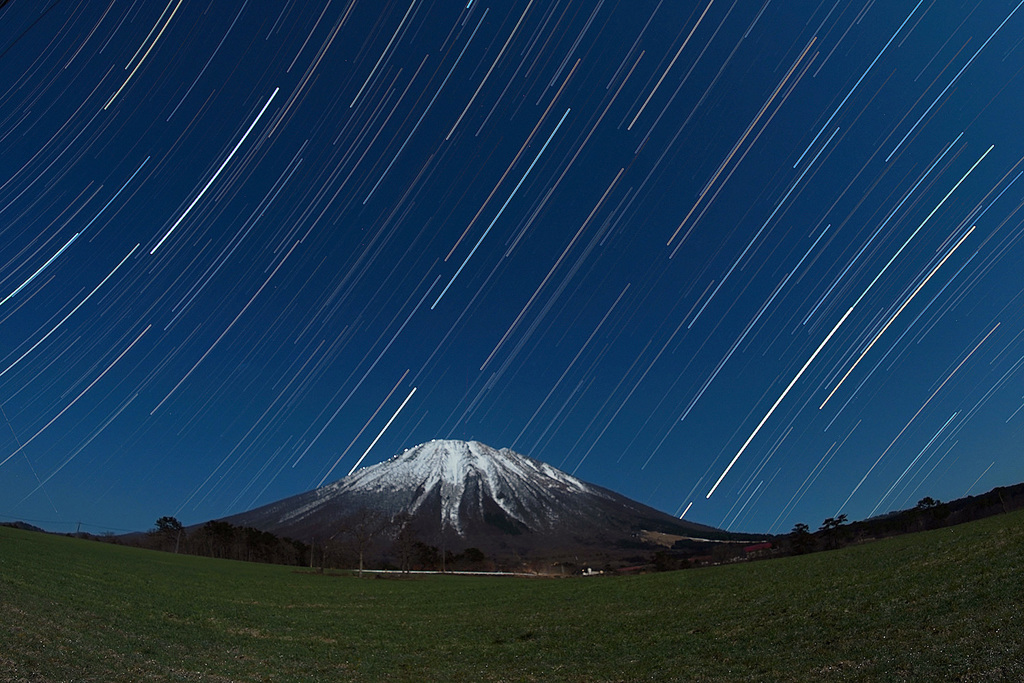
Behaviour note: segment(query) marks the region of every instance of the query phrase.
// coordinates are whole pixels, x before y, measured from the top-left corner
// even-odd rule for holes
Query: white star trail
[[[772,534],[833,515],[840,492],[852,520],[923,497],[955,500],[969,481],[990,489],[1024,481],[1018,452],[1024,370],[1024,311],[1019,264],[1024,262],[1024,130],[1016,116],[1024,107],[1024,0],[967,3],[600,2],[439,2],[203,3],[153,2],[5,3],[0,24],[0,404],[0,496],[11,519],[81,520],[93,529],[144,529],[170,513],[195,526],[301,493],[433,438],[471,440],[512,449],[685,520]]]

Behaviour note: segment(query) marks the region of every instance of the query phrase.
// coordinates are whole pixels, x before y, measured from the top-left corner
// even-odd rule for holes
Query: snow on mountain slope
[[[300,518],[337,497],[374,498],[377,504],[372,506],[393,515],[400,513],[416,515],[433,495],[440,495],[442,525],[464,535],[463,512],[482,510],[487,499],[495,502],[508,517],[530,529],[547,527],[557,518],[557,511],[564,506],[565,494],[584,493],[604,497],[602,491],[548,465],[505,449],[497,450],[476,441],[435,440],[409,449],[384,462],[359,470],[351,475],[319,489],[317,498],[290,512],[281,521]]]
[[[401,514],[412,521],[420,536],[435,542],[527,554],[543,549],[633,545],[644,529],[683,536],[721,537],[721,530],[677,519],[604,488],[582,481],[551,466],[507,449],[498,450],[474,441],[435,440],[407,450],[382,463],[365,468],[325,486],[226,519],[230,522],[300,539],[333,537],[349,517],[362,509],[373,510],[390,520]]]

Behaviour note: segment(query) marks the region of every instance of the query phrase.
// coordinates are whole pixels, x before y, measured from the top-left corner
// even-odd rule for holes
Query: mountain
[[[498,450],[474,441],[435,440],[410,449],[382,463],[365,468],[325,486],[224,519],[231,523],[305,541],[335,537],[355,515],[369,509],[382,519],[390,520],[406,514],[413,530],[423,543],[457,551],[474,547],[493,557],[567,557],[603,553],[608,557],[653,550],[652,536],[671,539],[679,537],[719,540],[749,538],[676,518],[601,487],[587,483],[551,466],[507,449]]]

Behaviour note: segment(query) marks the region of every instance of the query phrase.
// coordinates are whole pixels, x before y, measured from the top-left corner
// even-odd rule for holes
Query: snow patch
[[[530,528],[552,521],[555,510],[564,507],[565,494],[588,494],[606,497],[604,493],[555,468],[505,448],[498,450],[476,441],[434,440],[409,449],[381,463],[360,470],[319,490],[329,498],[342,493],[363,492],[389,492],[396,503],[401,500],[404,511],[414,514],[435,492],[440,496],[442,524],[464,536],[462,509],[481,511],[485,500],[490,499],[510,518]],[[301,515],[319,504],[316,500],[293,515]],[[472,499],[467,499],[467,491],[476,491]]]

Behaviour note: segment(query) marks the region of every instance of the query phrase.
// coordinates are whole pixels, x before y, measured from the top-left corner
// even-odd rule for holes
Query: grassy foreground
[[[550,580],[444,576],[388,580],[310,574],[289,568],[175,555],[0,528],[0,681],[307,681],[360,680],[460,681],[747,680],[1024,681],[1024,511],[968,524],[825,553],[750,564],[640,576]]]

